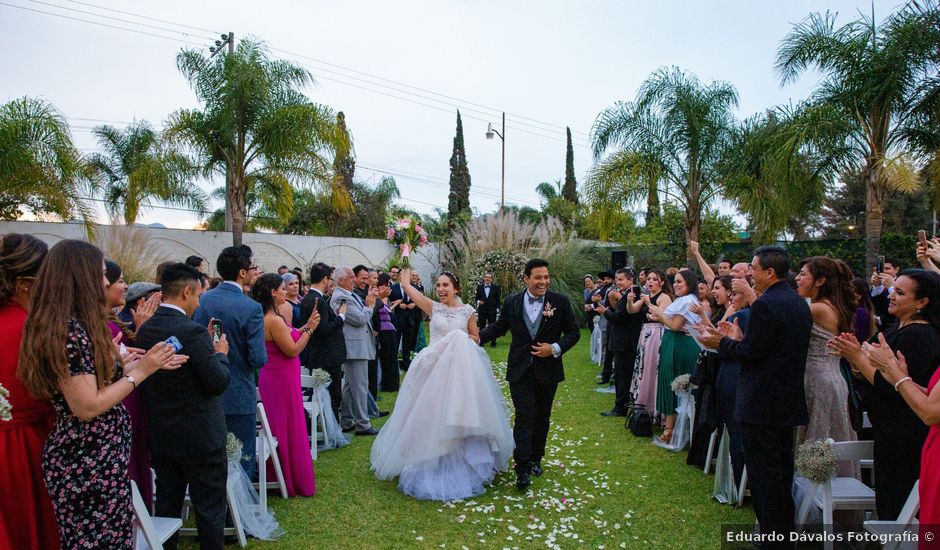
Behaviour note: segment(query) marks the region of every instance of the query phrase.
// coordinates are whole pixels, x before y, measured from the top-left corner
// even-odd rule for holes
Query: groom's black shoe
[[[370,428],[367,430],[356,430],[355,433],[356,436],[373,436],[378,434],[379,432],[380,431],[374,428]]]
[[[542,470],[540,461],[534,461],[530,468],[530,472],[532,476],[540,477],[542,473]]]
[[[522,467],[517,469],[516,473],[517,475],[516,488],[521,491],[526,490],[531,484],[530,473],[529,468]]]

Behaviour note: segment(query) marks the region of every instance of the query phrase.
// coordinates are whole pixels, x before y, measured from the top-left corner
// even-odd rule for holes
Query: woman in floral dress
[[[30,314],[25,325],[18,374],[34,398],[51,399],[56,413],[55,423],[43,450],[41,461],[45,481],[51,497],[62,548],[132,548],[132,509],[128,467],[131,441],[129,416],[120,402],[152,373],[162,368],[178,368],[186,358],[175,354],[173,347],[161,342],[142,356],[135,349],[120,359],[108,329],[104,290],[107,283],[102,252],[84,241],[64,240],[52,248],[37,275]]]

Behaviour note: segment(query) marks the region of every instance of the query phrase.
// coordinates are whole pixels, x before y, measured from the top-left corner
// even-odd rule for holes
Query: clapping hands
[[[899,351],[895,353],[890,347],[886,341],[883,334],[879,332],[878,339],[878,344],[866,343],[862,345],[862,351],[868,359],[870,364],[878,369],[889,383],[893,384],[902,378],[908,375],[908,368],[903,354]]]

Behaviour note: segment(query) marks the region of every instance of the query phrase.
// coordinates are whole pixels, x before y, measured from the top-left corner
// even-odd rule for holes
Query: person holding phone
[[[312,331],[310,339],[304,352],[301,357],[302,363],[309,373],[318,368],[327,372],[332,377],[328,388],[333,413],[338,421],[342,397],[342,365],[346,358],[346,344],[343,332],[347,307],[344,303],[335,312],[328,303],[333,290],[333,268],[323,262],[316,262],[310,268],[310,290],[301,302],[300,319],[304,324],[315,311],[320,315],[320,324]]]
[[[399,388],[398,339],[398,324],[397,307],[402,303],[401,299],[391,300],[391,276],[387,273],[381,273],[378,277],[378,290],[380,298],[373,314],[373,325],[378,331],[377,343],[379,347],[378,354],[379,366],[381,370],[381,392],[397,392]]]
[[[615,272],[615,289],[608,292],[607,298],[612,308],[598,306],[594,309],[608,320],[610,333],[608,349],[613,357],[613,377],[616,394],[613,409],[600,413],[604,416],[627,416],[631,399],[629,390],[632,381],[638,343],[643,324],[646,318],[647,309],[640,299],[641,292],[638,286],[634,286],[635,278],[631,269],[623,268]],[[635,310],[628,307],[639,300],[640,308]]]
[[[871,298],[875,308],[877,325],[882,330],[895,323],[897,319],[888,312],[889,296],[893,292],[894,282],[901,270],[901,264],[895,259],[879,255],[877,265],[870,279],[871,291]]]

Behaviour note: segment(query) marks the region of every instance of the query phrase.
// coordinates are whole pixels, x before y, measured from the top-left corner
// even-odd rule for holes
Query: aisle
[[[357,437],[349,447],[320,453],[316,466],[317,496],[285,501],[276,497],[268,499],[287,535],[275,544],[252,540],[248,548],[543,548],[556,546],[562,548],[718,548],[720,523],[754,523],[752,510],[720,505],[710,499],[713,477],[685,464],[685,453],[672,454],[652,446],[648,440],[635,438],[624,430],[622,419],[600,417],[599,412],[610,408],[613,395],[594,392],[597,368],[589,362],[587,333],[565,358],[567,379],[559,388],[553,412],[553,422],[542,478],[535,478],[528,493],[517,493],[512,472],[500,475],[487,493],[470,501],[450,503],[419,502],[399,494],[394,483],[378,481],[368,469],[371,438]],[[486,347],[494,361],[505,361],[509,341],[503,339],[497,348]],[[384,394],[379,408],[389,410],[395,394]],[[503,378],[505,364],[495,364],[505,392],[509,393]]]

